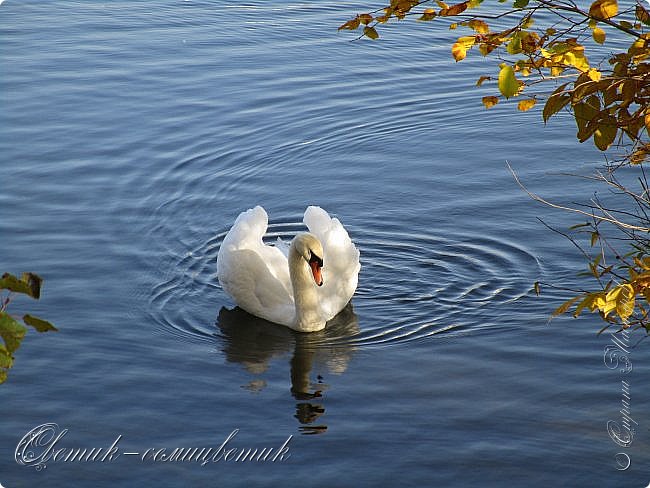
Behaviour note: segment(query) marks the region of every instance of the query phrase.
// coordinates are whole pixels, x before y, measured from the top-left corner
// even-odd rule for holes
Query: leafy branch
[[[50,322],[29,314],[23,315],[22,322],[8,313],[7,308],[15,293],[23,294],[35,299],[39,299],[43,280],[40,276],[33,273],[25,273],[19,278],[6,272],[0,279],[0,335],[4,344],[0,344],[0,384],[6,381],[8,370],[13,366],[14,360],[13,354],[19,347],[27,331],[27,325],[39,332],[58,331]]]
[[[416,15],[421,22],[444,21],[450,30],[463,28],[472,32],[458,38],[451,46],[451,56],[459,63],[475,48],[485,57],[492,56],[499,62],[497,75],[482,75],[475,84],[480,87],[486,82],[496,81],[498,94],[481,97],[485,108],[491,108],[504,99],[522,97],[517,106],[520,111],[531,110],[541,98],[545,100],[542,116],[545,123],[558,112],[566,110],[573,114],[578,130],[577,137],[580,142],[591,140],[602,152],[614,145],[628,149],[627,162],[637,164],[643,162],[650,152],[648,133],[650,125],[650,65],[647,61],[650,56],[650,35],[647,31],[650,24],[650,13],[640,4],[619,13],[617,0],[596,0],[585,10],[569,0],[515,0],[511,7],[500,13],[482,13],[479,8],[484,0],[470,0],[450,6],[442,1],[391,0],[389,5],[371,12],[357,15],[340,26],[338,30],[355,30],[363,27],[360,37],[378,39],[381,25]],[[585,54],[588,47],[605,44],[608,36],[604,27],[630,38],[629,47],[594,65]],[[552,81],[557,82],[566,78],[573,79],[558,86],[550,93],[540,92],[529,94],[533,87]],[[495,22],[499,25],[513,17],[512,26],[495,28]],[[536,27],[539,17],[546,23]],[[415,11],[426,4],[431,6]]]
[[[459,63],[474,51],[494,60],[498,71],[480,76],[475,86],[495,84],[496,94],[481,97],[482,104],[488,109],[507,99],[518,99],[517,110],[524,112],[533,108],[540,100],[544,101],[541,116],[545,124],[560,112],[573,115],[577,129],[576,138],[580,143],[591,141],[601,152],[617,148],[622,151],[601,171],[589,177],[624,199],[629,204],[623,208],[611,207],[594,196],[588,204],[569,206],[553,203],[528,190],[509,166],[514,179],[531,198],[547,206],[587,217],[588,221],[572,227],[570,231],[587,237],[589,246],[583,245],[572,235],[549,228],[565,237],[579,249],[588,265],[587,274],[595,279],[597,290],[565,290],[577,294],[558,307],[553,317],[571,311],[576,317],[586,310],[597,312],[606,323],[604,330],[614,324],[621,328],[643,328],[650,333],[650,189],[643,166],[650,152],[650,13],[639,0],[632,6],[619,11],[618,0],[592,0],[587,9],[572,0],[499,0],[488,13],[479,10],[485,0],[469,0],[449,6],[443,0],[390,0],[389,4],[370,13],[359,14],[341,25],[338,30],[363,30],[359,38],[378,39],[383,24],[402,21],[415,15],[418,21],[446,26],[449,30],[465,29],[465,34],[450,42],[451,57]],[[622,166],[630,166],[639,171],[639,190],[634,190],[619,181],[614,173]]]

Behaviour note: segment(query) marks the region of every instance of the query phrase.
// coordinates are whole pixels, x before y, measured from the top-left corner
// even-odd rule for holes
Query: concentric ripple
[[[428,340],[438,336],[445,337],[488,328],[497,329],[508,326],[503,316],[512,314],[517,307],[512,304],[530,294],[532,282],[542,273],[540,263],[529,251],[513,243],[491,237],[471,235],[439,236],[381,230],[349,228],[350,234],[360,251],[362,264],[359,286],[345,317],[329,325],[323,333],[300,338],[301,343],[316,347],[356,346],[367,347]],[[221,288],[216,277],[216,259],[218,251],[227,231],[223,230],[193,248],[169,256],[161,266],[166,272],[152,289],[148,308],[152,320],[162,328],[188,341],[213,342],[215,337],[224,333],[214,324],[222,307],[232,308],[234,304]],[[264,241],[271,244],[279,237],[287,241],[305,227],[291,219],[270,224]],[[228,320],[248,321],[244,313]]]

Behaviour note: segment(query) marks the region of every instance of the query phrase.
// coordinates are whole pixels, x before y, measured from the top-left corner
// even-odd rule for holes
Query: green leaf
[[[600,236],[598,231],[595,231],[591,233],[591,247],[593,247],[598,240]]]
[[[607,116],[600,121],[594,133],[594,143],[601,151],[605,151],[614,141],[616,137],[617,131],[616,119],[612,116]]]
[[[0,289],[7,289],[13,292],[25,294],[31,296],[32,291],[29,285],[25,282],[19,279],[13,275],[8,273],[4,273],[0,279]]]
[[[571,100],[571,96],[567,93],[559,93],[550,96],[544,105],[544,109],[542,111],[542,117],[545,123],[554,115],[568,105]]]
[[[0,312],[0,337],[2,337],[5,343],[6,349],[9,354],[13,354],[17,350],[27,331],[25,327],[8,314],[5,312]]]
[[[39,332],[58,331],[58,329],[49,322],[40,318],[27,314],[23,316],[23,320],[26,324],[31,326]]]
[[[555,317],[562,314],[567,312],[570,307],[579,299],[583,296],[579,295],[568,300],[561,305],[552,313],[551,317]]]
[[[529,0],[515,0],[513,6],[515,8],[524,8],[529,4]]]
[[[517,32],[511,37],[509,42],[506,47],[507,52],[510,54],[518,54],[522,52],[522,37],[521,32]]]
[[[510,65],[506,65],[501,68],[499,75],[498,82],[498,86],[500,91],[504,97],[509,98],[517,94],[519,88],[519,84],[515,76],[514,69]]]
[[[591,223],[587,222],[586,223],[582,223],[573,225],[574,226],[569,227],[569,230],[573,230],[591,225]]]
[[[30,296],[36,299],[40,299],[40,292],[43,280],[40,276],[34,273],[28,272],[24,272],[26,273],[22,273],[21,281],[27,283],[31,291]]]
[[[13,292],[25,294],[36,299],[40,298],[40,294],[41,286],[43,281],[42,278],[34,273],[23,273],[20,279],[13,275],[5,272],[0,279],[0,289],[7,289]]]
[[[541,292],[540,287],[540,283],[537,281],[536,281],[533,288],[536,295],[539,296]]]
[[[635,12],[636,18],[644,24],[646,25],[650,25],[650,15],[646,9],[639,4],[638,5],[637,3]]]
[[[13,358],[11,355],[3,345],[0,345],[0,368],[11,368],[13,364]]]
[[[584,101],[573,105],[573,112],[578,130],[577,137],[581,143],[590,138],[598,128],[598,124],[592,123],[592,119],[593,121],[599,113],[600,109],[600,100],[596,95],[592,95]]]

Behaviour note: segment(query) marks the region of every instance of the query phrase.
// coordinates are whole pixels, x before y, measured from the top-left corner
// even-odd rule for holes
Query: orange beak
[[[318,261],[316,260],[311,260],[309,263],[310,266],[312,271],[312,274],[316,283],[318,286],[322,286],[323,282],[321,269],[322,269]]]

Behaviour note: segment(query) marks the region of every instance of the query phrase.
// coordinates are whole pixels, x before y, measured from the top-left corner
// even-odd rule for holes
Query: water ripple
[[[541,274],[541,264],[529,251],[513,243],[494,237],[468,234],[449,236],[441,236],[351,227],[350,232],[361,253],[362,266],[359,285],[352,303],[359,325],[353,328],[336,328],[303,340],[303,344],[319,347],[351,346],[360,347],[383,346],[425,340],[489,328],[496,329],[504,327],[499,318],[499,307],[522,299],[530,293],[532,277]],[[165,271],[151,291],[148,308],[151,319],[161,328],[187,341],[212,342],[217,331],[214,324],[219,308],[233,304],[221,289],[216,277],[216,256],[227,231],[223,229],[193,248],[168,256],[159,267]],[[270,223],[265,242],[272,243],[279,237],[287,241],[304,227],[290,218],[283,221]]]

